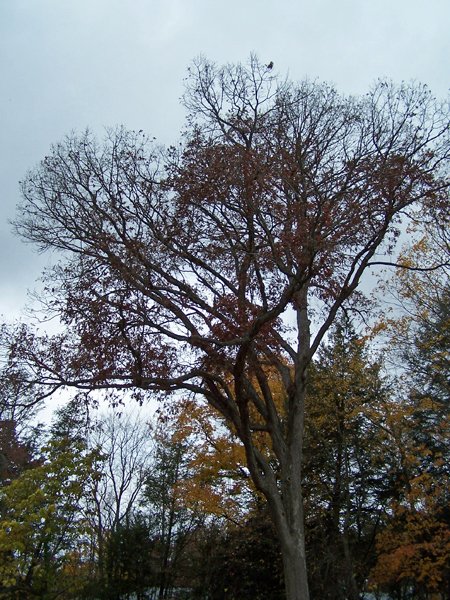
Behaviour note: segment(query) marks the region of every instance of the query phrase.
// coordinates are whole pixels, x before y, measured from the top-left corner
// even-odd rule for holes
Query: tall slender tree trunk
[[[283,563],[286,595],[286,600],[309,600],[309,592],[306,561],[304,524],[304,511],[301,481],[301,452],[295,452],[292,458],[288,459],[285,469],[282,468],[281,485],[281,495],[279,490],[271,498],[267,498],[280,544]]]
[[[310,324],[308,316],[308,308],[307,289],[305,285],[296,295],[295,302],[297,315],[298,337],[298,358],[295,367],[294,386],[289,401],[291,405],[288,418],[286,433],[287,450],[285,458],[285,464],[281,464],[281,502],[284,509],[281,519],[285,521],[287,527],[277,527],[280,538],[285,580],[286,600],[309,600],[305,545],[304,522],[304,509],[302,489],[302,469],[305,401],[306,396],[307,369],[309,362],[310,336]]]
[[[286,596],[286,600],[309,600],[309,592],[307,576],[304,541],[304,537],[296,537],[297,539],[290,540],[288,544],[282,546],[282,554],[284,573]]]
[[[295,453],[296,458],[292,460],[288,459],[285,469],[281,468],[281,482],[268,487],[264,491],[279,543],[282,557],[284,573],[286,600],[309,600],[305,545],[303,500],[301,482],[300,453]]]
[[[309,600],[309,592],[306,561],[304,524],[304,508],[302,488],[302,468],[305,406],[307,383],[307,371],[310,359],[309,355],[310,345],[310,323],[308,315],[308,289],[305,285],[296,295],[295,303],[297,315],[298,337],[298,356],[295,368],[294,384],[289,400],[290,404],[286,432],[286,447],[285,464],[281,464],[281,502],[284,509],[281,520],[285,520],[286,526],[277,527],[280,538],[285,580],[286,600]]]

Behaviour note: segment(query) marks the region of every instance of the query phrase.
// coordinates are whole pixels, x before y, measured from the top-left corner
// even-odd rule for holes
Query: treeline
[[[250,599],[273,600],[284,597],[282,561],[276,537],[263,499],[253,486],[246,470],[243,450],[235,435],[210,407],[185,396],[162,406],[150,423],[138,415],[111,413],[93,418],[77,397],[56,412],[50,431],[37,437],[45,438],[45,447],[36,448],[36,430],[27,441],[30,430],[15,421],[12,406],[4,404],[1,424],[0,597],[13,599],[36,598],[131,598]],[[449,292],[447,282],[426,273],[403,273],[392,283],[405,310],[378,323],[377,334],[358,336],[349,315],[340,317],[311,368],[305,427],[303,480],[306,514],[306,541],[311,598],[327,600],[357,600],[370,591],[376,598],[417,599],[450,598],[449,417]],[[274,374],[273,393],[281,407],[285,399]],[[271,452],[267,436],[261,430],[260,449]]]

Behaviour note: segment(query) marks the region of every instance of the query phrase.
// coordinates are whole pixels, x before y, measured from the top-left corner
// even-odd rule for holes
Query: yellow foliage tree
[[[83,509],[83,499],[90,484],[99,476],[96,466],[99,457],[96,451],[88,452],[77,443],[73,446],[67,441],[53,442],[43,450],[44,461],[40,465],[25,471],[1,491],[0,554],[0,598],[19,600],[38,597],[46,600],[62,595],[66,598],[76,597],[77,592],[82,588],[84,581],[81,577],[73,578],[74,556],[83,552],[83,544],[89,529]]]

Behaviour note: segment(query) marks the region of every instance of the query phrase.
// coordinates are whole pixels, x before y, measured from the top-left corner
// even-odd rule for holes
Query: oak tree
[[[102,145],[89,133],[67,136],[22,182],[23,199],[16,222],[17,233],[43,250],[60,251],[61,261],[47,274],[46,305],[67,328],[60,335],[39,337],[23,328],[12,344],[10,363],[28,370],[29,382],[41,385],[42,397],[68,385],[83,391],[136,389],[143,394],[182,391],[202,396],[228,420],[245,448],[247,467],[257,489],[266,498],[282,550],[287,599],[308,599],[303,520],[302,464],[304,410],[309,364],[341,308],[354,304],[364,273],[379,262],[390,262],[402,217],[407,218],[413,209],[442,211],[446,206],[445,162],[448,157],[448,117],[425,86],[378,82],[363,98],[341,96],[331,85],[307,81],[296,84],[285,81],[252,56],[249,63],[219,67],[201,58],[189,70],[184,101],[189,114],[181,145],[163,151],[142,133],[112,130]],[[278,411],[267,379],[274,370],[283,385],[286,401],[282,411]],[[268,457],[255,442],[264,431],[272,446]]]

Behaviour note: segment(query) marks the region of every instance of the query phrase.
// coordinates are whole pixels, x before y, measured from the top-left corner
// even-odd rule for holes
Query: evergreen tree
[[[387,391],[380,372],[380,363],[371,357],[363,340],[357,336],[350,322],[342,317],[334,327],[327,343],[323,345],[312,370],[307,401],[305,428],[305,460],[303,474],[305,482],[306,528],[309,546],[310,584],[313,597],[330,600],[358,599],[374,558],[374,538],[383,508],[382,498],[389,461],[386,438],[381,427],[379,409],[387,399]]]

